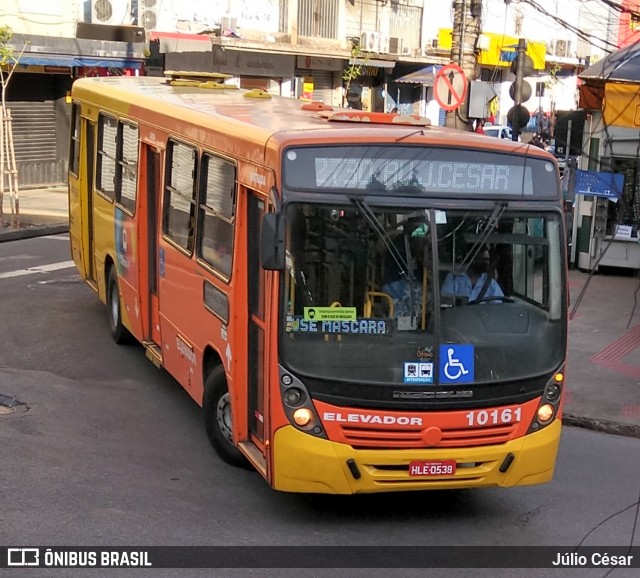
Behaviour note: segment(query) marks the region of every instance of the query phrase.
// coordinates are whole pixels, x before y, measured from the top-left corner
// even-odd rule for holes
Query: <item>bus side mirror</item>
[[[284,220],[281,215],[276,213],[268,213],[264,215],[262,222],[260,249],[261,265],[266,270],[284,270],[285,266]]]

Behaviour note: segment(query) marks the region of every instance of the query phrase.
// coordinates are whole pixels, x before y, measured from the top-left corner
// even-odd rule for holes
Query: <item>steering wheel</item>
[[[486,302],[497,301],[510,303],[514,303],[516,301],[512,297],[504,296],[494,296],[492,297],[486,297],[479,299],[468,301],[467,305],[473,305]]]

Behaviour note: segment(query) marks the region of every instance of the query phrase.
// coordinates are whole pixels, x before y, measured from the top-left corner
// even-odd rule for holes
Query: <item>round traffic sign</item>
[[[464,101],[467,93],[468,85],[466,77],[461,67],[456,64],[449,64],[442,67],[437,73],[434,80],[434,97],[440,106],[447,111],[451,111],[460,107]]]

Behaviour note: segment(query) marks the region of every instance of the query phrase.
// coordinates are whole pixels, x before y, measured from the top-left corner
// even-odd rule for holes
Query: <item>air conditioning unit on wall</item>
[[[146,30],[155,30],[158,23],[158,7],[162,0],[138,0],[138,26],[142,26]]]
[[[403,38],[395,37],[389,37],[389,53],[394,54],[403,54]]]
[[[107,25],[130,25],[132,22],[131,13],[129,9],[129,2],[118,0],[91,0],[91,23]]]
[[[375,31],[365,31],[361,33],[360,44],[360,50],[368,52],[378,52],[380,37],[379,33]]]
[[[378,36],[378,47],[377,52],[381,54],[389,54],[390,50],[390,37],[386,35],[380,34]]]
[[[571,41],[562,39],[556,39],[551,41],[550,41],[547,47],[548,53],[557,57],[561,57],[565,58],[570,57],[571,53]]]

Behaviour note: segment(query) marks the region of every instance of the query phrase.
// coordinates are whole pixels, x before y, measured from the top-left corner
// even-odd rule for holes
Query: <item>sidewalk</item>
[[[592,276],[583,298],[578,302],[589,275],[577,270],[569,271],[570,302],[570,314],[569,333],[568,362],[566,371],[568,388],[565,400],[565,421],[593,429],[640,437],[640,276],[631,270],[608,268],[606,273],[597,273]]]
[[[592,276],[584,296],[580,298],[581,292],[589,278],[588,274],[578,270],[569,271],[570,304],[569,313],[574,313],[569,324],[568,361],[566,371],[567,382],[563,422],[609,433],[640,437],[640,274],[626,269],[608,269],[606,273],[597,273]],[[66,187],[57,187],[49,189],[21,191],[20,196],[20,229],[0,228],[0,248],[2,242],[36,236],[55,234],[68,231],[68,200]],[[9,198],[5,195],[5,224],[10,216]]]
[[[17,218],[13,223],[20,226],[10,227],[12,215],[9,194],[5,191],[3,202],[4,219],[0,231],[0,243],[8,241],[38,236],[67,232],[69,228],[68,219],[68,193],[66,185],[65,186],[19,191],[19,222]]]

